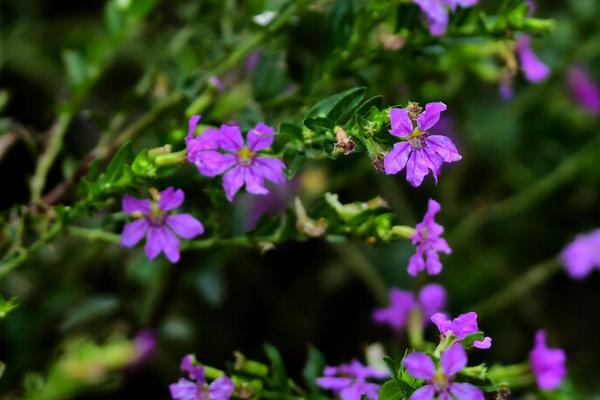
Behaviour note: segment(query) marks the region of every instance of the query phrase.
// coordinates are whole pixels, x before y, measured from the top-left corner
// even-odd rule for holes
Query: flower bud
[[[337,155],[341,153],[345,155],[350,154],[354,152],[356,147],[354,142],[348,137],[346,131],[340,127],[336,127],[335,132],[337,141],[334,146],[333,155]]]

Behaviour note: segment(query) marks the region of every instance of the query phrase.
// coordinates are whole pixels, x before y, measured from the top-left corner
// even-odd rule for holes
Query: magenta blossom
[[[238,125],[222,125],[220,129],[212,128],[208,129],[198,137],[192,136],[200,116],[195,116],[190,119],[188,135],[186,139],[188,150],[188,161],[196,165],[202,175],[212,177],[223,174],[223,186],[228,200],[232,201],[235,195],[244,184],[249,193],[256,195],[266,195],[269,191],[264,185],[265,179],[278,184],[285,182],[286,178],[283,172],[286,166],[281,160],[273,157],[261,156],[258,152],[272,146],[275,132],[272,128],[263,123],[258,124],[248,132],[247,143],[245,143]]]
[[[600,229],[596,229],[590,233],[579,235],[561,252],[561,259],[565,267],[568,274],[574,279],[582,279],[589,275],[594,268],[600,268]]]
[[[456,162],[462,158],[451,139],[442,135],[431,135],[427,131],[439,121],[441,112],[446,110],[446,105],[440,102],[426,104],[425,110],[416,117],[416,127],[414,127],[407,108],[392,108],[389,113],[391,125],[390,134],[401,139],[384,158],[384,169],[387,174],[395,174],[406,168],[407,181],[414,187],[419,187],[430,169],[436,182],[443,162]]]
[[[183,358],[180,366],[181,370],[188,373],[190,379],[180,378],[178,382],[173,384],[169,385],[170,393],[173,400],[226,400],[230,399],[234,389],[234,384],[229,377],[223,376],[215,380],[208,385],[205,380],[204,369],[202,366],[195,366],[193,362],[193,355],[188,355]]]
[[[440,367],[436,369],[436,367],[432,359],[426,353],[415,352],[407,355],[403,362],[405,368],[414,378],[427,380],[427,384],[417,389],[408,400],[433,400],[437,394],[439,400],[448,400],[452,399],[467,400],[484,400],[484,396],[482,391],[474,385],[467,383],[458,383],[453,380],[453,376],[463,370],[467,364],[467,356],[465,351],[461,344],[456,343],[441,354],[440,361]]]
[[[532,83],[538,83],[547,79],[550,74],[550,70],[548,66],[541,61],[531,48],[529,36],[523,35],[517,41],[517,45],[516,49],[520,64],[524,75],[527,80]]]
[[[583,66],[577,65],[573,65],[569,68],[568,79],[569,87],[572,97],[584,108],[592,115],[600,115],[600,89],[596,83],[591,79],[587,70]]]
[[[123,212],[130,214],[139,219],[133,222],[126,224],[121,236],[121,245],[128,248],[134,247],[146,235],[145,253],[149,260],[154,260],[162,251],[171,263],[176,263],[180,260],[179,241],[178,236],[185,239],[191,239],[203,233],[204,229],[203,224],[190,214],[169,214],[169,212],[181,206],[185,196],[182,190],[169,187],[161,192],[153,191],[153,201],[146,199],[140,199],[127,195],[123,196],[122,205]]]
[[[387,325],[397,332],[406,326],[410,313],[416,308],[421,310],[423,324],[429,322],[432,315],[443,309],[446,303],[446,290],[440,285],[432,283],[425,286],[420,291],[417,300],[412,292],[392,288],[389,293],[390,301],[390,305],[386,308],[378,308],[373,311],[372,318],[376,323]]]
[[[430,33],[434,36],[438,36],[443,35],[446,31],[449,19],[448,8],[454,12],[457,6],[467,8],[476,5],[478,0],[413,0],[415,4],[419,7],[426,17]]]
[[[459,316],[451,320],[444,313],[437,313],[432,316],[431,321],[437,326],[442,338],[451,335],[459,341],[463,340],[470,335],[478,332],[477,315],[475,312],[468,312],[468,313],[459,315]],[[480,349],[487,349],[491,347],[491,343],[492,341],[490,337],[486,337],[482,340],[475,340],[473,343],[473,347]]]
[[[532,370],[536,379],[537,384],[541,389],[548,390],[556,389],[561,383],[566,374],[565,362],[566,358],[564,350],[556,348],[548,348],[546,345],[545,331],[541,330],[536,333],[534,347],[530,353],[530,362]]]
[[[319,387],[332,391],[339,395],[342,400],[360,400],[361,396],[365,395],[371,400],[376,400],[380,385],[375,383],[369,382],[368,379],[384,379],[390,375],[386,372],[362,365],[358,360],[354,360],[349,364],[343,364],[336,367],[326,367],[324,371],[324,377],[317,378],[316,382]]]
[[[416,253],[410,258],[408,266],[408,273],[413,276],[417,275],[420,271],[427,270],[428,274],[433,275],[439,274],[443,268],[439,258],[438,252],[442,252],[446,254],[450,254],[451,250],[446,240],[441,237],[444,231],[443,226],[435,222],[435,216],[441,209],[440,203],[432,199],[429,199],[428,208],[421,223],[417,224],[415,228],[415,233],[412,237],[412,243],[416,248]]]

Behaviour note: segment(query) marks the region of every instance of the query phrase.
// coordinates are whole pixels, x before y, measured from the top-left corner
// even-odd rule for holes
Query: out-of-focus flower
[[[247,73],[249,74],[253,72],[260,59],[261,55],[261,51],[252,51],[246,58],[245,62],[245,66],[246,72]]]
[[[443,162],[456,162],[462,159],[451,139],[446,136],[429,134],[428,130],[434,126],[440,119],[440,114],[448,108],[443,102],[427,103],[423,112],[415,112],[409,107],[401,109],[392,108],[389,113],[391,125],[390,134],[403,140],[395,144],[391,151],[384,156],[384,167],[386,174],[395,174],[406,168],[407,181],[414,187],[420,186],[424,178],[431,170],[436,183]],[[413,127],[413,119],[415,119],[417,127]]]
[[[269,188],[269,194],[260,197],[254,196],[247,196],[244,200],[244,204],[246,209],[245,230],[251,230],[255,229],[257,223],[263,216],[267,215],[272,217],[283,214],[297,194],[298,179],[291,179],[282,184],[272,185]]]
[[[358,360],[353,360],[350,364],[343,364],[336,367],[326,367],[324,371],[324,376],[316,379],[317,385],[324,389],[330,390],[339,395],[342,400],[360,400],[361,395],[365,395],[372,400],[376,400],[380,385],[375,383],[369,382],[368,379],[383,379],[389,376],[387,372],[362,365]]]
[[[461,344],[456,343],[443,352],[440,358],[440,365],[437,369],[431,357],[424,353],[416,352],[407,355],[404,360],[403,364],[409,374],[418,379],[423,379],[427,381],[426,385],[419,388],[412,394],[409,400],[433,400],[437,394],[439,399],[449,399],[453,398],[463,400],[484,400],[483,392],[475,386],[467,383],[459,383],[454,381],[452,377],[464,369],[467,364],[467,356],[465,351]]]
[[[135,362],[139,363],[147,360],[151,355],[154,351],[156,347],[156,335],[152,329],[143,329],[135,336],[133,342],[136,356],[135,358]]]
[[[188,373],[190,379],[181,378],[176,383],[169,385],[170,392],[172,399],[177,400],[229,400],[234,390],[234,384],[230,378],[226,376],[221,377],[208,384],[206,382],[203,367],[194,365],[192,355],[188,355],[183,358],[180,366],[181,370]]]
[[[561,383],[566,374],[565,362],[566,358],[564,351],[558,348],[548,348],[546,344],[545,330],[541,330],[536,333],[534,347],[530,353],[530,362],[537,384],[541,389],[548,390],[556,389]]]
[[[569,87],[571,94],[576,101],[591,114],[596,115],[600,115],[600,89],[598,86],[590,77],[587,70],[582,65],[573,65],[569,68],[568,79]]]
[[[467,312],[469,313],[462,314],[451,320],[443,313],[437,313],[432,316],[431,321],[437,326],[442,338],[451,335],[461,341],[471,334],[478,332],[477,315],[475,312]],[[487,349],[491,347],[491,343],[492,341],[490,337],[486,337],[482,340],[477,340],[473,342],[473,347],[481,349]]]
[[[430,33],[434,36],[439,36],[445,33],[447,28],[449,16],[448,13],[448,7],[453,13],[456,9],[458,5],[463,8],[467,8],[476,5],[478,0],[413,0],[414,2],[426,16]]]
[[[213,87],[219,92],[223,92],[224,90],[224,85],[222,81],[219,77],[215,76],[211,76],[208,80],[209,84]]]
[[[568,274],[574,279],[582,279],[589,275],[594,268],[600,268],[600,229],[596,229],[590,233],[579,235],[561,252],[561,259],[565,267]]]
[[[530,37],[526,35],[518,37],[516,48],[521,68],[526,79],[532,83],[538,83],[547,79],[550,74],[550,70],[548,66],[541,61],[531,48]]]
[[[223,174],[223,186],[228,200],[232,201],[235,195],[244,184],[249,193],[256,195],[266,195],[269,191],[264,185],[265,179],[278,184],[285,182],[286,178],[283,172],[285,165],[280,159],[272,157],[261,156],[258,152],[271,146],[274,139],[274,129],[263,123],[258,124],[247,133],[247,143],[244,142],[239,126],[235,125],[222,125],[220,129],[210,128],[197,137],[192,136],[200,116],[195,116],[190,119],[190,125],[188,135],[186,139],[188,150],[188,161],[196,165],[202,175],[212,177]]]
[[[123,196],[122,206],[123,212],[138,218],[136,221],[126,224],[121,236],[121,245],[128,248],[134,247],[145,235],[146,239],[145,252],[148,259],[154,260],[162,251],[171,263],[176,263],[180,260],[179,241],[178,236],[185,239],[191,239],[203,233],[204,229],[203,224],[190,214],[169,214],[169,212],[181,206],[185,196],[182,190],[169,187],[161,192],[152,190],[153,200],[136,198],[128,195]]]
[[[411,312],[417,307],[421,310],[424,324],[430,321],[430,317],[444,308],[446,303],[446,293],[444,288],[440,285],[432,283],[425,286],[419,291],[418,300],[412,292],[392,288],[389,293],[390,303],[388,307],[375,309],[372,314],[373,320],[377,323],[390,326],[393,330],[398,331],[405,327]]]
[[[431,275],[435,275],[440,273],[442,269],[442,265],[439,259],[438,251],[446,254],[450,254],[451,250],[445,239],[441,237],[444,231],[443,226],[435,222],[435,215],[440,211],[441,207],[437,201],[430,199],[428,203],[428,208],[425,214],[423,221],[416,225],[415,229],[416,231],[412,238],[412,242],[416,248],[416,252],[410,259],[408,265],[408,273],[413,276],[417,275],[421,271],[425,270]]]
[[[252,19],[257,24],[261,26],[266,26],[272,22],[275,18],[277,14],[277,12],[268,10],[260,14],[255,15]]]

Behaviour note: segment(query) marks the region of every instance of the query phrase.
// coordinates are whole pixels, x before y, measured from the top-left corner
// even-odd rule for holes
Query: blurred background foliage
[[[386,199],[402,224],[413,225],[420,220],[429,196],[443,204],[440,216],[454,254],[444,258],[444,273],[435,279],[448,289],[450,313],[469,311],[541,262],[552,259],[576,233],[600,226],[600,180],[598,117],[583,109],[568,92],[567,71],[572,64],[583,64],[600,84],[600,4],[596,0],[538,1],[535,16],[554,19],[554,29],[534,28],[533,48],[553,71],[548,81],[535,86],[516,75],[512,100],[502,100],[498,87],[506,71],[505,54],[511,35],[487,27],[473,10],[460,10],[452,19],[448,35],[439,40],[429,37],[417,7],[405,1],[239,1],[127,0],[74,2],[30,0],[0,1],[1,30],[0,75],[0,161],[3,250],[7,248],[12,218],[30,199],[37,158],[50,128],[64,129],[64,144],[39,191],[45,202],[73,201],[73,190],[54,192],[60,183],[77,175],[81,160],[95,148],[107,152],[124,131],[131,133],[136,151],[166,143],[181,144],[187,116],[200,111],[207,125],[236,120],[245,128],[263,119],[269,123],[296,122],[318,101],[344,89],[366,85],[368,97],[381,94],[386,105],[443,100],[449,107],[442,128],[458,145],[464,160],[445,168],[437,187],[430,178],[416,191],[402,177],[377,174],[365,154],[305,162],[291,189],[300,194],[309,208],[318,208],[326,191],[338,193],[342,202],[365,201],[379,195]],[[116,245],[66,236],[51,243],[0,282],[0,290],[6,298],[18,297],[18,308],[0,321],[0,358],[6,365],[0,389],[8,399],[51,386],[52,370],[71,376],[63,363],[75,362],[80,373],[91,356],[91,372],[82,378],[94,390],[81,392],[84,398],[167,397],[167,384],[177,379],[180,356],[192,352],[209,365],[222,366],[236,348],[253,358],[261,358],[265,340],[279,348],[292,375],[301,373],[310,342],[322,351],[330,365],[356,357],[372,342],[405,344],[407,340],[371,323],[370,311],[386,300],[387,287],[416,288],[425,281],[408,279],[405,268],[412,249],[408,242],[370,246],[356,242],[330,243],[321,239],[282,244],[263,254],[253,249],[222,248],[188,251],[178,265],[169,265],[162,257],[149,264],[141,250],[127,251]],[[577,283],[560,271],[515,301],[481,315],[480,326],[495,339],[491,352],[476,355],[478,361],[520,362],[527,356],[535,329],[547,328],[554,343],[567,350],[570,382],[584,399],[600,395],[596,364],[600,356],[598,312],[599,274]],[[203,206],[202,181],[190,168],[154,182],[157,187],[172,185],[186,188],[188,208],[232,233],[242,231],[253,203],[246,197],[210,216]],[[148,361],[121,369],[134,358],[129,339],[146,328],[156,332],[157,348]],[[511,1],[481,1],[483,11],[496,16]],[[276,20],[262,27],[260,23],[266,9],[276,11]],[[26,216],[33,232],[44,219]],[[119,229],[121,223],[117,215],[107,226]],[[101,223],[102,214],[87,222]],[[153,119],[142,120],[157,109]]]

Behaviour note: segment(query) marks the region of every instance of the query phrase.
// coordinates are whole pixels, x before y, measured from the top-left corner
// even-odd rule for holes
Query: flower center
[[[433,379],[433,385],[437,393],[442,393],[446,392],[449,386],[449,380],[442,371],[437,371]]]
[[[166,217],[166,213],[160,209],[156,203],[152,203],[152,208],[150,213],[147,217],[148,222],[153,225],[156,226],[160,226],[164,225]]]
[[[413,129],[413,133],[409,136],[407,140],[410,146],[415,150],[417,150],[423,147],[424,147],[424,142],[422,139],[423,135],[427,132],[422,131],[418,128]]]
[[[247,166],[251,164],[254,158],[254,153],[246,146],[244,146],[238,153],[238,161],[240,165]]]

